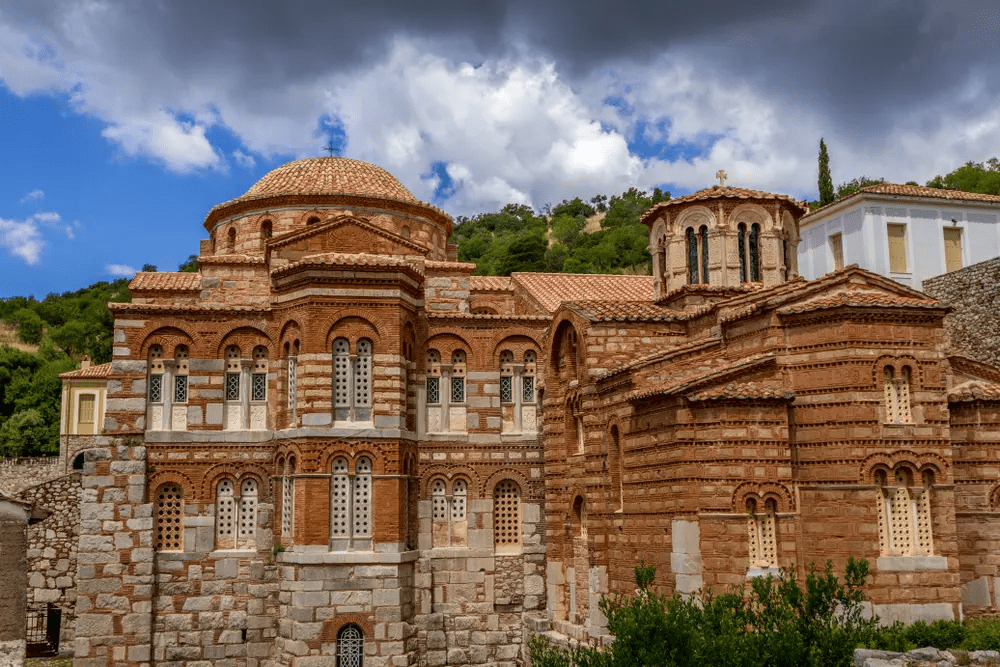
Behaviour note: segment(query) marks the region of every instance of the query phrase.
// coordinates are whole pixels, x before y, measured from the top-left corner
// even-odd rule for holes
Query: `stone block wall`
[[[0,515],[0,560],[4,564],[0,571],[0,651],[0,667],[23,667],[26,647],[25,634],[26,597],[24,584],[26,568],[25,555],[27,544],[26,522],[23,516],[15,517]]]
[[[0,491],[11,495],[15,495],[27,488],[40,484],[65,474],[65,466],[61,457],[49,457],[17,458],[0,460]]]
[[[995,366],[1000,366],[1000,291],[1000,256],[947,274],[924,280],[922,287],[923,291],[953,307],[954,311],[945,317],[945,326],[950,336],[952,347],[962,354]]]
[[[51,603],[62,608],[61,643],[67,645],[72,641],[75,625],[77,556],[80,518],[81,474],[66,475],[30,488],[21,493],[19,497],[51,513],[46,519],[28,527],[28,602],[40,604]]]

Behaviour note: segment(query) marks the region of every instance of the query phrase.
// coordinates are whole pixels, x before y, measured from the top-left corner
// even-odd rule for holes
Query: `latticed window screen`
[[[226,382],[226,400],[231,401],[236,401],[240,399],[240,373],[227,373],[225,378]]]
[[[881,553],[889,555],[907,556],[916,555],[932,555],[934,550],[933,544],[931,506],[931,486],[933,481],[930,473],[925,473],[922,487],[909,489],[910,478],[905,470],[898,470],[894,477],[895,487],[885,487],[885,472],[876,472],[876,480],[879,487],[878,498],[879,504],[878,508],[879,532]]]
[[[451,507],[451,521],[460,521],[465,520],[467,508],[467,482],[462,479],[458,479],[453,482],[453,493]]]
[[[354,480],[353,509],[354,537],[367,537],[371,535],[371,507],[372,465],[369,459],[362,457],[357,461],[356,474]]]
[[[760,259],[760,225],[755,223],[751,227],[749,238],[749,264],[750,280],[756,282],[762,279]]]
[[[258,486],[255,479],[246,479],[241,484],[239,508],[239,546],[254,546],[253,541],[256,532],[258,493]]]
[[[188,398],[188,375],[177,375],[174,379],[174,402],[181,403],[187,402]]]
[[[363,339],[357,342],[357,353],[354,364],[354,407],[365,407],[370,406],[372,350],[372,345],[369,340]]]
[[[777,567],[776,523],[775,508],[772,501],[768,501],[764,515],[758,519],[760,536],[760,559],[762,566],[769,567]]]
[[[343,627],[338,633],[337,646],[337,667],[363,667],[364,651],[364,637],[362,631],[356,626],[352,624]]]
[[[172,551],[183,550],[183,498],[181,486],[171,483],[160,487],[157,497],[155,512],[156,518],[157,550]]]
[[[346,459],[338,456],[331,465],[333,474],[331,488],[331,534],[335,537],[348,537],[350,533],[349,515],[350,507],[350,480],[348,476],[348,464]]]
[[[438,479],[433,482],[431,494],[432,496],[432,517],[433,521],[446,521],[448,518],[448,504],[446,494],[446,486],[444,480]]]
[[[741,223],[738,227],[737,239],[739,263],[739,274],[741,282],[747,282],[748,278],[747,267],[747,258],[746,245],[747,241],[746,228],[745,224]]]
[[[427,397],[427,402],[430,404],[440,404],[440,377],[429,377],[426,379]]]
[[[521,544],[520,493],[518,486],[512,481],[504,480],[495,487],[494,494],[494,530],[495,546],[502,547],[517,546]]]
[[[530,403],[534,401],[534,376],[524,376],[522,379],[522,383],[523,401],[526,403]]]
[[[349,375],[350,367],[349,344],[346,339],[336,339],[333,347],[334,355],[334,399],[336,407],[347,408],[350,406],[350,379]]]
[[[292,535],[293,497],[293,479],[286,474],[282,481],[282,505],[281,528],[283,537]]]
[[[288,381],[287,398],[287,407],[290,411],[295,408],[297,399],[297,359],[292,357],[287,360]]]
[[[512,385],[513,385],[513,378],[510,376],[501,376],[500,381],[500,394],[501,402],[506,403],[512,403],[514,400]]]
[[[251,400],[256,401],[262,401],[266,400],[266,393],[267,379],[266,374],[260,373],[253,373],[251,377]]]
[[[698,252],[698,243],[694,228],[687,228],[686,233],[687,256],[688,282],[696,285],[699,281]]]
[[[701,269],[702,274],[701,281],[704,285],[709,283],[709,242],[708,227],[703,225],[699,229],[698,235],[700,239]]]
[[[893,491],[891,498],[891,529],[894,553],[901,555],[910,555],[912,551],[912,539],[913,527],[911,515],[911,501],[909,490],[904,486],[906,482],[897,478],[897,483],[902,484]]]
[[[930,504],[930,490],[924,487],[915,494],[914,501],[916,508],[916,553],[920,555],[932,555],[933,549]]]
[[[757,510],[756,501],[751,499],[747,501],[747,522],[748,542],[749,560],[750,566],[756,566],[760,559],[760,545],[757,518]]]
[[[463,403],[465,400],[465,382],[464,378],[456,377],[451,378],[451,403]]]
[[[216,502],[216,549],[230,549],[235,547],[236,513],[235,489],[232,480],[224,479],[218,483]]]
[[[163,375],[159,374],[149,376],[149,401],[153,403],[160,403],[163,399],[162,387]]]
[[[889,524],[888,498],[886,497],[884,473],[876,473],[876,480],[878,485],[877,496],[877,514],[880,548],[880,553],[887,555],[891,553],[891,544]]]

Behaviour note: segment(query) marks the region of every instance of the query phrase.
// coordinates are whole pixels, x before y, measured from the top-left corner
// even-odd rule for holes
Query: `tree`
[[[5,457],[34,456],[53,453],[49,430],[41,413],[35,409],[28,409],[16,413],[6,420],[0,428],[0,455]],[[58,452],[58,440],[56,440],[55,451]]]
[[[41,318],[34,310],[23,309],[15,313],[15,319],[17,323],[17,336],[23,342],[32,345],[37,345],[42,339],[44,323]]]
[[[178,272],[190,272],[194,273],[198,272],[199,267],[198,264],[198,255],[194,254],[191,254],[186,261],[182,262],[178,267]]]
[[[840,199],[851,195],[857,192],[864,187],[885,183],[885,179],[880,177],[878,178],[871,178],[863,175],[859,177],[838,186],[836,195],[836,199]]]
[[[157,266],[149,263],[145,263],[139,271],[146,272],[157,272]]]
[[[985,163],[968,162],[951,172],[943,176],[937,176],[926,183],[928,187],[957,190],[968,192],[987,194],[1000,194],[1000,161],[994,157]]]
[[[821,206],[834,202],[834,189],[829,166],[829,155],[824,141],[821,137],[819,148],[818,169],[819,169],[818,180],[818,187]]]

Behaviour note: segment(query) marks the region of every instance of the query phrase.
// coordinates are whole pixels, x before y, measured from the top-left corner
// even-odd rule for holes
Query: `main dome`
[[[339,157],[320,157],[294,161],[278,167],[264,176],[236,201],[243,201],[283,195],[322,195],[341,194],[391,199],[414,202],[418,201],[393,175],[378,166],[357,160]]]

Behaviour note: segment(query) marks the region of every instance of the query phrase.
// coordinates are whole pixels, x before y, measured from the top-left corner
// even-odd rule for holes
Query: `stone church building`
[[[456,261],[450,216],[416,198],[383,168],[331,156],[297,161],[270,172],[243,195],[208,212],[196,273],[139,273],[131,283],[133,303],[110,305],[115,319],[114,359],[108,372],[102,436],[113,444],[84,450],[76,606],[75,666],[168,665],[179,667],[522,665],[531,632],[589,641],[606,635],[600,595],[634,589],[632,569],[641,560],[654,565],[659,589],[687,593],[832,559],[840,572],[848,555],[869,559],[873,574],[867,594],[884,619],[953,618],[995,606],[1000,596],[1000,370],[949,352],[943,321],[949,307],[921,293],[851,265],[810,282],[797,277],[798,220],[807,210],[791,197],[722,186],[658,204],[647,212],[653,276],[613,276],[522,273],[507,277],[474,277],[474,265]]]

